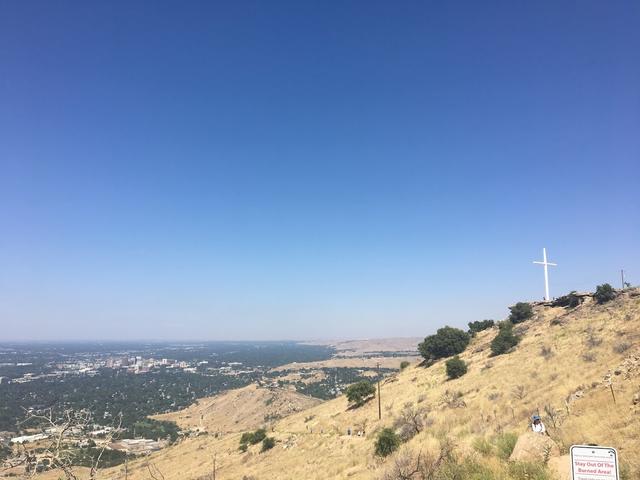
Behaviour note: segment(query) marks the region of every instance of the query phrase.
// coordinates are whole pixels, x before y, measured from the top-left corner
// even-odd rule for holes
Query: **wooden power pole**
[[[380,364],[378,361],[377,365],[377,369],[378,377],[377,381],[378,397],[378,408],[379,420],[381,420],[381,398],[380,377]]]

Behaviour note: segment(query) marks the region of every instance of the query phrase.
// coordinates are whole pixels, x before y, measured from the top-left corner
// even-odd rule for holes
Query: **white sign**
[[[597,446],[585,446],[575,445],[570,448],[572,473],[572,480],[619,480],[617,452],[614,448]]]

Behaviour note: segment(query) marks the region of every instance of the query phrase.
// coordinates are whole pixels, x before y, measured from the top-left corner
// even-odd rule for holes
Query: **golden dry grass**
[[[191,406],[181,411],[158,415],[152,417],[158,420],[174,421],[183,429],[195,429],[217,434],[248,431],[272,423],[276,420],[307,409],[319,404],[320,400],[288,390],[276,388],[263,388],[253,384],[243,388],[229,391],[217,396],[201,399]]]
[[[291,363],[272,369],[277,372],[284,371],[294,371],[306,369],[339,368],[337,367],[350,368],[360,368],[375,369],[378,364],[382,368],[399,369],[401,362],[406,361],[413,363],[419,362],[419,357],[413,356],[389,357],[359,357],[354,356],[346,358],[333,358],[328,360],[303,363]]]

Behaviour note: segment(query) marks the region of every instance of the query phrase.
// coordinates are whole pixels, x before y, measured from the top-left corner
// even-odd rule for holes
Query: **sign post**
[[[570,448],[572,480],[619,480],[618,456],[615,448],[608,447],[575,445]]]

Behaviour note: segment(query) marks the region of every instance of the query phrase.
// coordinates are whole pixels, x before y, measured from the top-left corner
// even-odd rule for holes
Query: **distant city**
[[[135,374],[149,373],[156,369],[164,368],[169,369],[177,369],[191,373],[196,373],[199,367],[205,367],[208,371],[228,374],[236,376],[245,373],[251,373],[257,369],[238,370],[237,368],[242,366],[242,362],[223,362],[222,366],[208,368],[208,361],[204,360],[195,362],[181,361],[166,358],[158,359],[139,356],[125,356],[110,356],[104,359],[100,358],[89,358],[85,360],[73,360],[48,364],[46,365],[54,370],[48,373],[36,374],[32,372],[28,372],[19,377],[15,378],[0,376],[0,383],[24,383],[43,379],[62,378],[69,375],[83,375],[94,376],[99,374],[102,368],[121,370]],[[5,362],[0,364],[0,369],[4,367],[15,367],[20,368],[34,366],[32,362]]]
[[[368,368],[311,366],[300,368],[300,364],[327,360],[337,355],[333,347],[292,342],[214,342],[198,344],[79,344],[0,344],[0,446],[40,442],[56,435],[58,429],[37,420],[41,416],[63,419],[65,411],[85,412],[91,420],[81,427],[75,427],[64,433],[81,447],[89,449],[108,444],[109,450],[132,454],[145,453],[162,448],[188,432],[181,432],[174,423],[150,419],[150,415],[175,411],[189,406],[197,399],[253,383],[270,388],[285,388],[322,399],[329,399],[340,395],[347,385],[364,378],[375,379],[396,370],[388,368]],[[123,460],[113,456],[114,463]],[[297,368],[287,368],[288,363]]]

